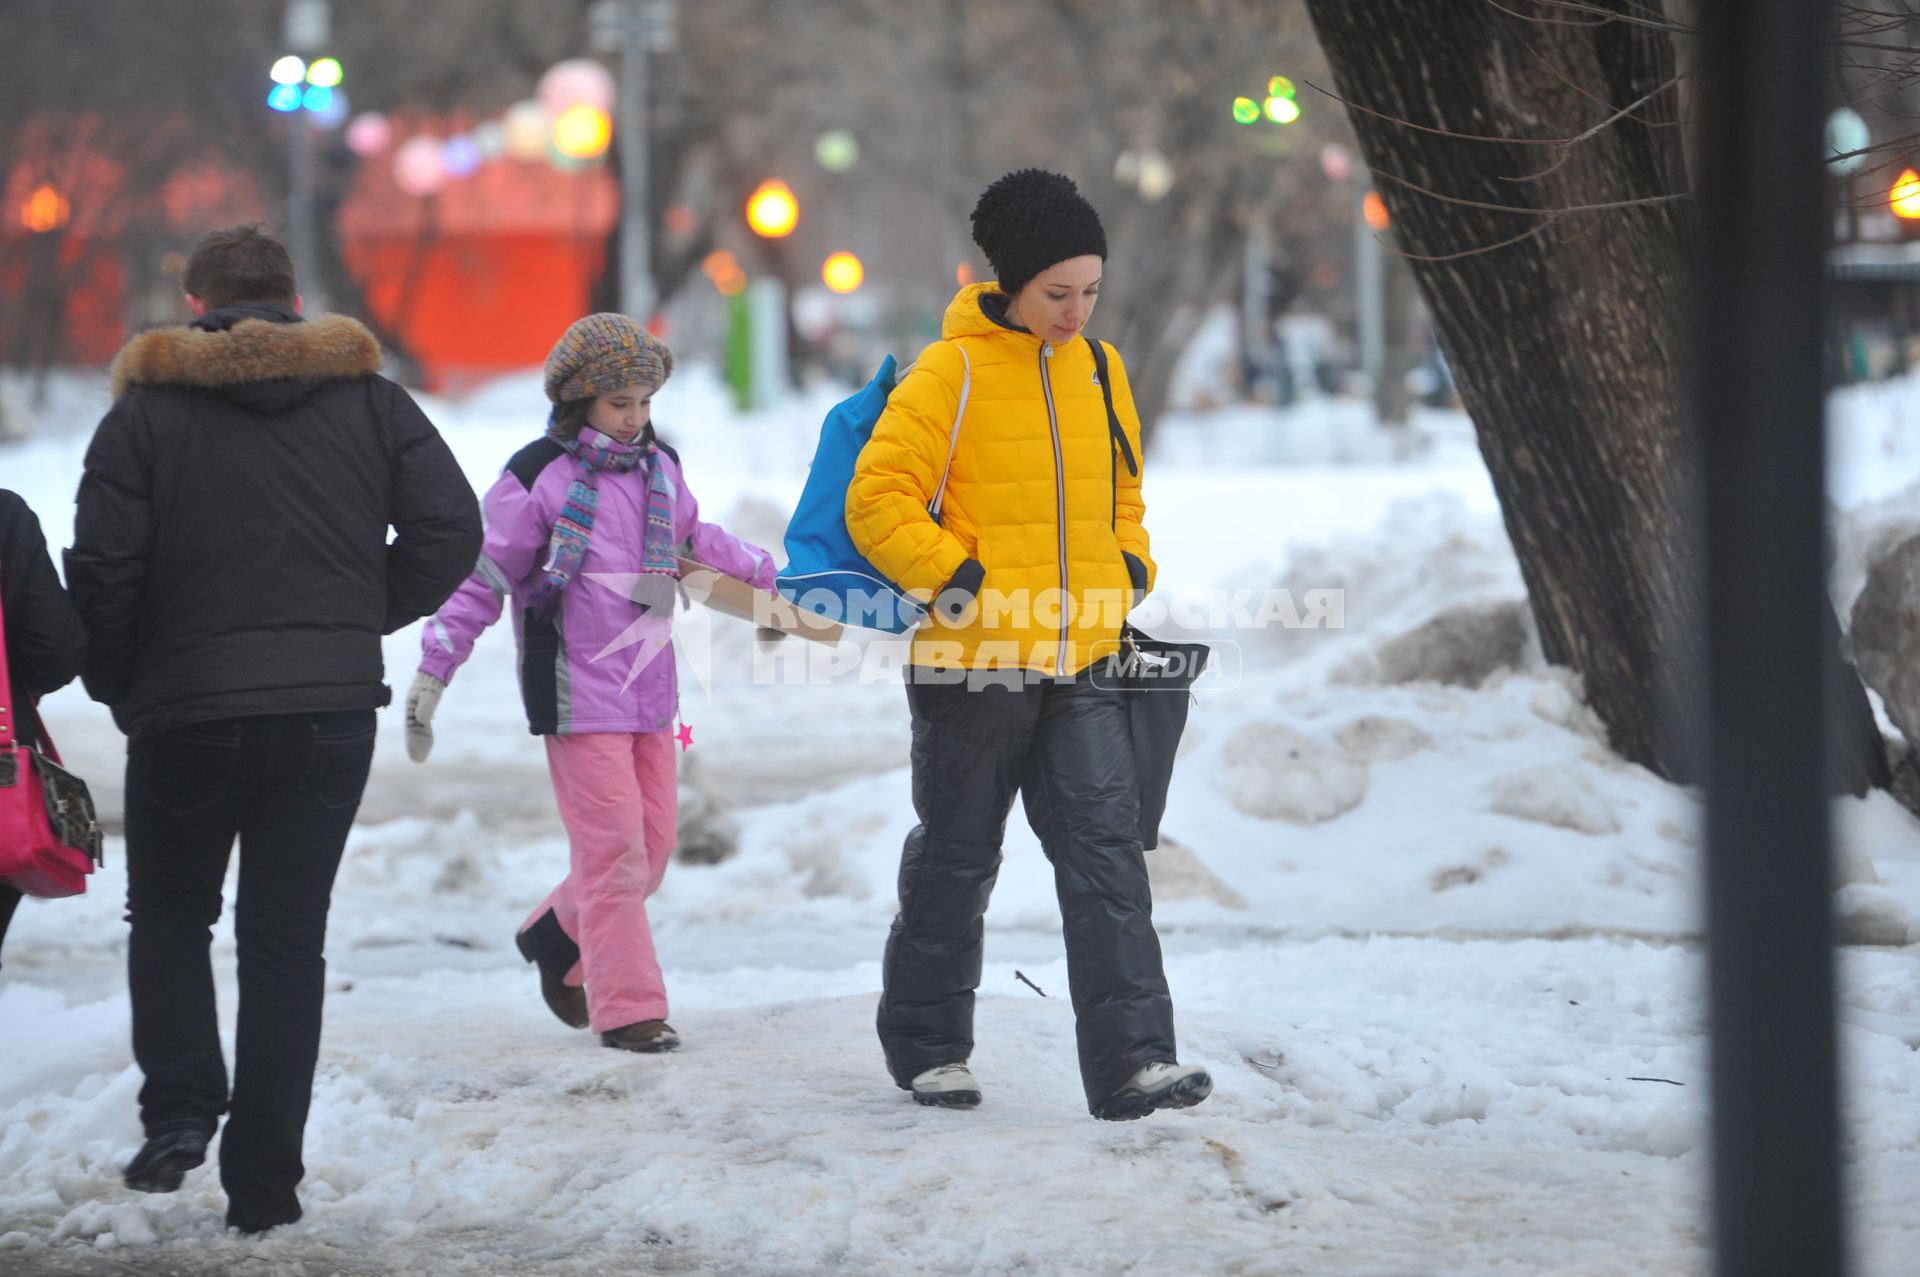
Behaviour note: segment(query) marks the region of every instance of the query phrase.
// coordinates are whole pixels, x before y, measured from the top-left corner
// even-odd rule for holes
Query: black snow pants
[[[1171,1002],[1151,913],[1151,895],[1139,834],[1135,770],[1126,714],[1119,694],[1081,677],[1024,683],[909,666],[907,690],[912,722],[912,790],[918,823],[906,837],[899,877],[899,908],[886,945],[877,1025],[890,1074],[904,1090],[921,1071],[969,1059],[975,994],[982,972],[984,915],[997,874],[1006,822],[1017,791],[1054,871],[1061,910],[1082,1078],[1090,1109],[1119,1089],[1144,1063],[1176,1059]]]

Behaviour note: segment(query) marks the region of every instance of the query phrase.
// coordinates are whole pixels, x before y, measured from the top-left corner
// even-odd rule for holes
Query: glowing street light
[[[740,292],[746,287],[747,281],[744,271],[733,254],[724,250],[717,250],[707,255],[702,262],[702,271],[723,295],[732,296]]]
[[[60,229],[68,223],[71,211],[69,202],[51,183],[42,183],[33,190],[21,207],[20,222],[29,231],[36,234],[44,234]]]
[[[267,103],[271,109],[284,113],[292,113],[303,109],[317,117],[315,123],[324,128],[338,127],[345,119],[344,97],[336,92],[344,79],[344,69],[338,58],[324,57],[309,63],[296,55],[286,55],[274,61],[268,75],[275,86],[268,94]]]
[[[797,200],[790,188],[782,181],[768,180],[760,185],[749,199],[746,210],[748,223],[755,233],[765,238],[782,238],[790,234],[797,224],[799,213]]]
[[[1369,191],[1363,198],[1362,204],[1363,216],[1368,227],[1377,232],[1385,232],[1390,228],[1391,222],[1389,212],[1381,195],[1376,191]],[[1920,178],[1916,178],[1916,187],[1920,189]]]
[[[1269,79],[1264,97],[1258,100],[1249,96],[1235,97],[1233,104],[1233,118],[1241,125],[1254,125],[1264,118],[1279,125],[1288,125],[1301,118],[1302,109],[1295,99],[1297,91],[1295,83],[1285,76],[1274,76]]]
[[[817,163],[828,172],[841,173],[851,169],[859,160],[859,147],[857,138],[847,129],[834,129],[823,133],[816,139],[814,152]]]
[[[561,156],[576,160],[591,160],[604,155],[610,145],[612,129],[610,116],[605,110],[590,104],[579,104],[566,109],[555,119],[553,127],[553,144]]]
[[[860,259],[852,252],[840,251],[829,256],[823,264],[822,277],[826,286],[836,294],[851,294],[860,288],[864,280],[864,266]]]
[[[1906,167],[1892,187],[1889,201],[1891,209],[1895,216],[1904,220],[1920,220],[1920,172]]]

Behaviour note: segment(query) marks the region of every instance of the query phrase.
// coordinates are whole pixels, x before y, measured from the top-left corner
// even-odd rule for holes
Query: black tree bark
[[[1394,224],[1397,247],[1408,255],[1475,429],[1523,575],[1547,660],[1575,669],[1620,754],[1675,780],[1699,781],[1697,696],[1676,694],[1702,665],[1697,465],[1688,423],[1688,292],[1690,217],[1675,51],[1666,32],[1541,8],[1538,21],[1479,0],[1308,0],[1309,10]],[[1838,654],[1838,625],[1829,618],[1836,709],[1834,787],[1856,792],[1887,781],[1886,753],[1857,675]],[[1599,0],[1626,13],[1647,14],[1649,0]]]

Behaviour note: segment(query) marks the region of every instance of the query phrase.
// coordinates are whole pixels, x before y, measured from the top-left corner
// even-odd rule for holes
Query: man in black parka
[[[213,233],[194,250],[184,279],[195,322],[136,335],[116,358],[112,403],[87,453],[66,575],[91,639],[84,683],[129,735],[126,819],[134,1051],[146,1078],[140,1100],[147,1142],[125,1172],[130,1188],[170,1192],[202,1160],[220,1115],[228,1114],[219,1160],[230,1225],[253,1233],[298,1219],[302,1138],[318,1051],[324,979],[324,936],[332,882],[371,766],[376,708],[387,704],[380,637],[435,611],[472,570],[482,539],[477,500],[445,443],[405,390],[378,375],[382,352],[368,330],[344,315],[303,320],[287,250],[256,227]],[[240,997],[231,1093],[219,1042],[208,946],[235,837],[242,861],[235,911]]]

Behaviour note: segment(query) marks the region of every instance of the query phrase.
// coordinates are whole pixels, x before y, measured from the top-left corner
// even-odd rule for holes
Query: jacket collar
[[[289,324],[305,322],[299,313],[288,306],[271,302],[241,302],[230,306],[208,311],[191,322],[188,327],[202,331],[222,332],[247,319],[259,319],[274,323]]]
[[[944,315],[942,333],[944,339],[990,336],[1036,346],[1044,343],[1040,337],[1008,318],[1010,299],[994,281],[964,286],[951,302]],[[1073,341],[1083,341],[1083,335],[1077,333]]]
[[[245,304],[207,313],[192,325],[157,328],[133,336],[116,356],[111,369],[112,394],[116,400],[135,384],[180,385],[220,389],[279,379],[315,380],[364,376],[378,372],[382,358],[378,342],[361,323],[344,315],[323,315],[305,322],[284,307]]]

